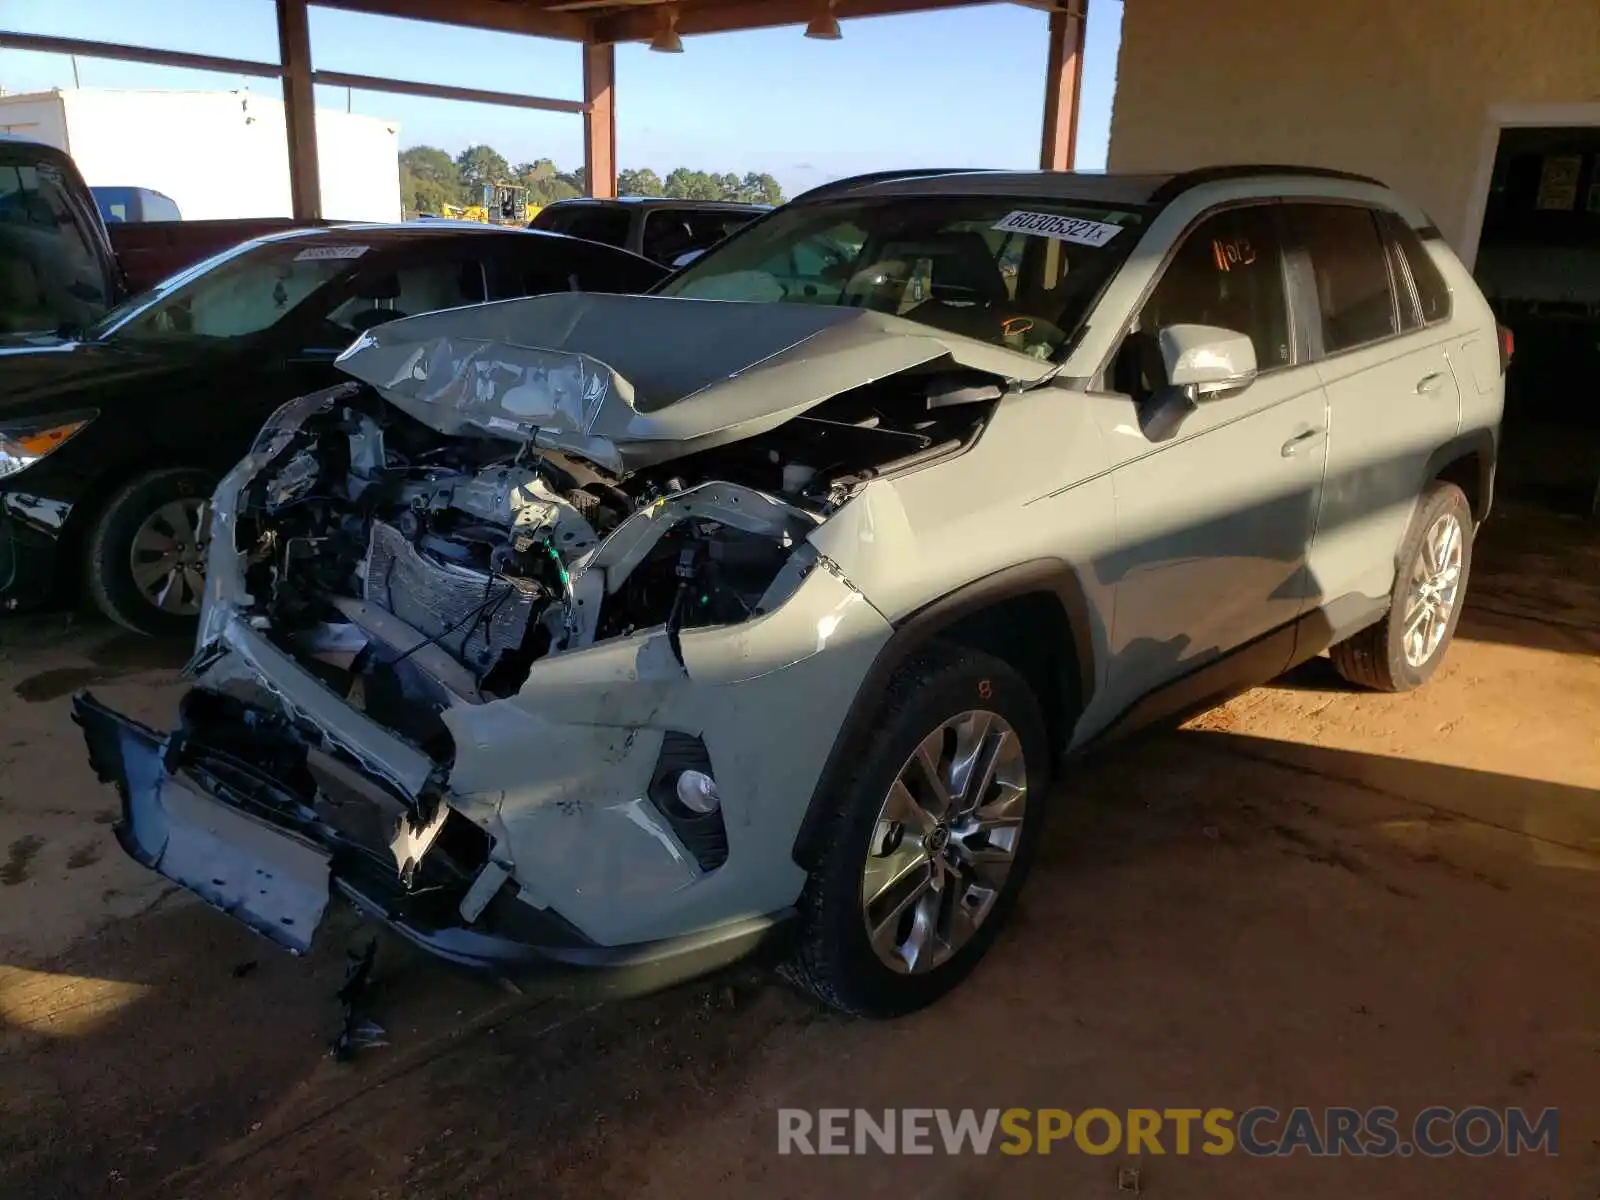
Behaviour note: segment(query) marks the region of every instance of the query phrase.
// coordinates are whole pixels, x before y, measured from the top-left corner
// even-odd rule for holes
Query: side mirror
[[[1169,386],[1182,390],[1194,400],[1199,401],[1248,386],[1255,378],[1258,368],[1252,341],[1245,334],[1225,328],[1196,324],[1175,324],[1159,329],[1158,342]]]

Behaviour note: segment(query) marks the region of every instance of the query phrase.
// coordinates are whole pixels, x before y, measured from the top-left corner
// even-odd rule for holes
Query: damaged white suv
[[[75,705],[97,772],[122,790],[121,842],[132,856],[292,950],[303,950],[338,892],[443,958],[504,973],[567,966],[630,968],[661,981],[712,968],[775,938],[789,975],[843,1010],[888,1015],[929,1003],[975,966],[1011,909],[1038,841],[1051,777],[1093,740],[1268,678],[1327,648],[1349,677],[1388,690],[1417,686],[1443,657],[1461,608],[1474,535],[1491,497],[1506,352],[1483,297],[1420,212],[1373,180],[1286,168],[1235,168],[1164,177],[912,172],[850,180],[810,194],[759,220],[644,297],[561,294],[404,318],[366,333],[340,359],[351,383],[285,405],[215,494],[204,615],[179,729],[163,737],[80,695]]]

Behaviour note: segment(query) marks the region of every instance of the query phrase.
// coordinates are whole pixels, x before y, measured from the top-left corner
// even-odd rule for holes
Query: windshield
[[[841,200],[783,208],[698,259],[659,288],[659,295],[750,302],[779,302],[867,308],[1046,359],[1055,356],[1078,327],[1099,290],[1136,242],[1142,214],[1058,201],[985,196]]]
[[[352,274],[368,248],[357,241],[337,244],[320,237],[245,243],[194,265],[113,309],[89,332],[92,339],[149,340],[231,339],[247,337],[272,328],[328,284]]]

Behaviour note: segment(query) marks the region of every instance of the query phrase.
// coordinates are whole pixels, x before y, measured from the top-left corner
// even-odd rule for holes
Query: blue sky
[[[638,44],[618,47],[618,141],[622,166],[772,172],[790,193],[848,173],[902,166],[1035,166],[1038,160],[1047,17],[1036,9],[1000,4],[915,15],[845,21],[840,42],[808,41],[797,28],[686,38],[683,55],[653,53]],[[580,51],[573,45],[312,8],[314,64],[324,69],[577,99],[581,93]],[[271,0],[3,0],[0,28],[264,60],[276,58],[275,24]],[[477,141],[491,144],[513,162],[549,157],[565,168],[581,163],[581,117],[323,88],[318,104],[393,119],[401,125],[401,145],[433,144],[455,153]],[[1090,169],[1104,166],[1122,8],[1121,0],[1094,0],[1088,33],[1078,164]],[[233,89],[278,94],[275,81],[79,58],[81,85],[106,88]],[[74,86],[68,58],[0,49],[0,86],[12,93]]]

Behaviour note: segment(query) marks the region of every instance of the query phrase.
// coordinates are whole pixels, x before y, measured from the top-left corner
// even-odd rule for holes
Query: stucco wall
[[[1262,161],[1331,166],[1374,175],[1411,195],[1426,208],[1454,246],[1462,247],[1472,220],[1474,186],[1490,105],[1600,102],[1600,0],[1225,0],[1126,0],[1109,153],[1111,170],[1184,168],[1226,161]]]

